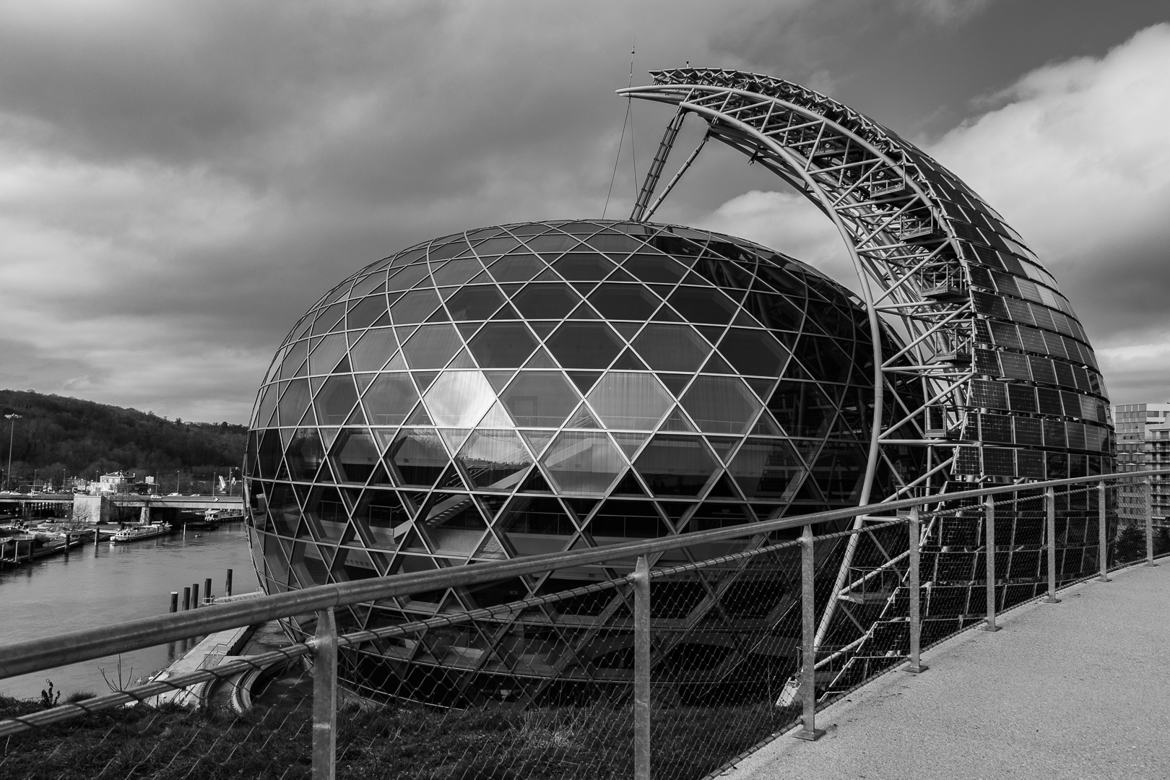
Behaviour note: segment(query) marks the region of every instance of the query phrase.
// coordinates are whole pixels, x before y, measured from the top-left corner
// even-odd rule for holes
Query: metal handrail
[[[293,615],[435,589],[478,584],[576,566],[629,560],[631,570],[636,557],[751,536],[806,527],[868,514],[883,514],[925,505],[1072,485],[1088,485],[1113,480],[1129,480],[1170,474],[1170,469],[1156,469],[995,486],[925,497],[919,497],[768,520],[738,526],[686,533],[671,537],[615,544],[593,549],[542,554],[504,561],[497,561],[307,588],[250,601],[138,619],[116,625],[81,630],[0,646],[0,679],[241,626],[257,624]]]

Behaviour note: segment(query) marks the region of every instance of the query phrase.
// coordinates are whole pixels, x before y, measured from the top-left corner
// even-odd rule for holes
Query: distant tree
[[[1145,556],[1145,534],[1143,529],[1130,525],[1121,529],[1114,542],[1115,560],[1119,563],[1123,563],[1138,560]]]

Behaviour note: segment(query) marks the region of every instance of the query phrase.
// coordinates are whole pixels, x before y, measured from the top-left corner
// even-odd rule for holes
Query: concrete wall
[[[111,505],[108,497],[99,495],[75,494],[73,500],[72,518],[74,522],[84,522],[96,524],[109,522]]]

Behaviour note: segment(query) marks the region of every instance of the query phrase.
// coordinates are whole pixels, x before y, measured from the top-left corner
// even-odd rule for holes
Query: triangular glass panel
[[[611,492],[616,495],[626,495],[645,496],[646,494],[636,477],[633,469],[629,469],[616,485]]]
[[[512,379],[516,372],[512,370],[490,370],[482,372],[495,393],[499,394],[503,389]]]
[[[523,368],[529,369],[538,368],[558,368],[560,367],[542,346],[534,354],[531,359],[530,358]]]
[[[757,397],[765,402],[769,399],[777,381],[775,378],[751,378],[745,377],[745,380],[755,393]]]
[[[648,368],[641,360],[640,361],[628,347],[617,359],[610,370],[648,371]]]
[[[736,375],[738,374],[717,352],[712,354],[710,358],[701,370],[703,374],[727,374]]]
[[[458,452],[468,434],[470,429],[442,428],[438,428],[438,432],[449,452],[454,453]]]
[[[591,281],[572,281],[570,284],[582,298],[587,297],[593,290],[599,286],[597,282]],[[588,309],[575,311],[569,316],[574,319],[586,319],[601,318],[600,316]]]
[[[323,447],[327,451],[331,448],[339,432],[339,428],[327,427],[322,427],[318,429],[321,436]]]
[[[758,328],[762,327],[761,323],[753,317],[745,310],[740,310],[732,324],[737,327]]]
[[[690,374],[664,373],[655,374],[677,399],[681,395],[683,390],[694,376]]]
[[[527,443],[534,454],[538,457],[544,449],[555,433],[554,431],[534,430],[519,430],[521,435]]]
[[[407,369],[405,359],[401,352],[396,352],[389,362],[385,367],[383,371],[398,371]]]
[[[564,502],[574,517],[579,525],[584,525],[592,512],[599,507],[602,502],[598,500],[589,498],[567,498]]]
[[[573,414],[569,416],[565,426],[567,428],[575,428],[594,429],[601,428],[596,419],[586,405],[582,403]]]
[[[278,430],[281,445],[286,450],[298,429],[289,428],[282,428]]]
[[[399,344],[405,344],[418,328],[413,325],[407,326],[397,326],[392,329]]]
[[[424,372],[416,371],[411,374],[421,395],[424,394],[439,374],[437,371],[430,371]]]
[[[417,528],[412,527],[403,538],[398,549],[419,552],[429,553],[430,551],[428,547],[423,541],[419,533]]]
[[[611,433],[612,437],[628,460],[633,460],[637,451],[645,441],[649,438],[649,434],[643,433]]]
[[[773,436],[779,436],[783,435],[772,419],[770,414],[765,410],[760,416],[752,431],[752,435]]]
[[[344,424],[348,426],[359,425],[366,425],[367,423],[363,410],[360,404],[358,404],[351,413]]]
[[[462,478],[457,469],[453,465],[449,465],[443,472],[435,484],[435,489],[457,489],[462,490],[467,488]]]
[[[539,274],[534,281],[541,282],[562,282],[564,280],[550,268],[546,268],[546,270]]]
[[[583,395],[587,394],[589,390],[596,382],[601,375],[601,372],[572,371],[567,374],[574,384]]]
[[[539,468],[533,468],[522,484],[519,493],[530,493],[534,492],[545,493],[550,493],[552,491],[547,481],[542,474]]]
[[[312,427],[317,425],[317,420],[314,407],[310,406],[305,412],[299,420],[294,423],[299,427]]]
[[[619,321],[610,323],[627,343],[632,341],[638,332],[643,327],[644,322],[623,322]]]
[[[640,280],[636,279],[625,270],[619,268],[614,273],[607,277],[605,281],[610,282],[640,282]]]
[[[722,462],[727,463],[729,454],[734,447],[740,440],[739,438],[709,436],[707,440],[710,445]]]
[[[550,332],[560,324],[559,321],[543,321],[535,320],[528,323],[539,339],[543,340],[546,339]]]
[[[715,481],[711,487],[707,495],[708,497],[723,498],[740,498],[728,480],[726,474],[721,474]]]
[[[455,324],[460,334],[465,341],[470,339],[474,334],[484,324],[481,322],[476,321],[472,322],[460,322]]]
[[[467,350],[464,347],[447,366],[448,370],[451,368],[476,368],[475,361]]]
[[[446,310],[441,306],[433,312],[425,321],[426,323],[445,322],[449,321],[450,318]]]
[[[524,319],[511,304],[505,304],[499,309],[489,318],[494,321],[509,320],[520,320]]]
[[[405,422],[406,425],[430,425],[433,423],[421,401],[414,409]]]
[[[696,328],[705,339],[712,344],[717,344],[722,337],[725,330],[723,326],[698,325]]]
[[[367,483],[369,486],[392,486],[394,483],[388,471],[383,463],[379,463],[374,468]]]
[[[672,323],[685,321],[682,317],[675,312],[670,306],[663,304],[651,317],[652,321]]]
[[[692,432],[696,431],[695,427],[687,420],[680,408],[676,406],[668,415],[663,423],[661,430],[666,431],[683,431]]]
[[[501,491],[510,490],[516,485],[532,463],[532,457],[513,431],[476,430],[472,433],[456,458],[473,481],[476,487]]]
[[[484,417],[479,423],[477,427],[484,428],[513,428],[514,424],[511,418],[500,402],[496,401],[492,406]]]

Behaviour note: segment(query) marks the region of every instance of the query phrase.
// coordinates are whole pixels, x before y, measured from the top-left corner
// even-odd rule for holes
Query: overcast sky
[[[612,91],[633,82],[648,83],[648,69],[690,64],[740,68],[802,81],[861,110],[919,144],[972,185],[1019,231],[1061,283],[1096,346],[1115,403],[1170,399],[1170,14],[1165,1],[812,0],[612,2],[376,2],[41,0],[0,4],[0,387],[66,395],[192,420],[246,423],[262,373],[290,325],[321,293],[356,269],[418,241],[476,226],[535,219],[629,215],[637,169],[644,173],[670,108],[635,102],[612,195],[606,203],[627,104]],[[704,226],[761,241],[852,283],[842,247],[823,217],[730,151],[710,146],[655,220]]]

